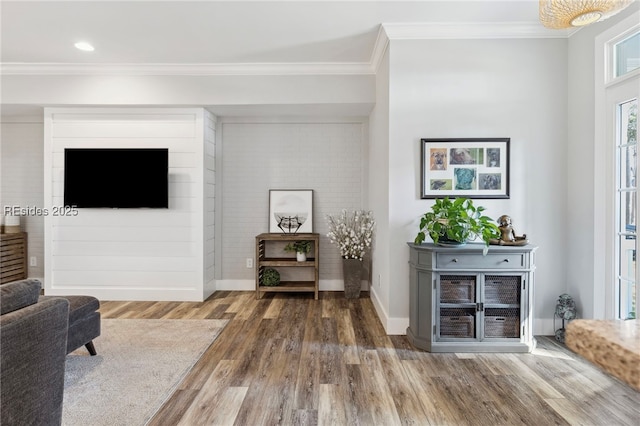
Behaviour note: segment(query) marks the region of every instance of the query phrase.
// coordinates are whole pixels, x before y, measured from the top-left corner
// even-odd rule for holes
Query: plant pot
[[[348,299],[356,299],[360,297],[361,283],[362,261],[358,259],[343,259],[343,274],[345,298]]]
[[[456,247],[463,246],[468,242],[466,240],[462,242],[455,240],[449,238],[448,235],[446,226],[448,225],[449,221],[445,219],[439,219],[438,222],[440,222],[444,227],[441,232],[438,238],[438,242],[436,245],[444,247]]]
[[[302,252],[297,252],[296,254],[296,258],[298,262],[302,262],[306,261],[306,253]]]
[[[468,242],[461,242],[447,238],[446,234],[440,236],[436,245],[444,247],[456,247],[463,246]]]

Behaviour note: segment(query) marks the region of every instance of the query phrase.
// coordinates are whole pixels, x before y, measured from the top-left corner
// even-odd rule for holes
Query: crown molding
[[[225,64],[117,64],[84,63],[4,63],[0,64],[0,75],[113,75],[120,76],[124,75],[135,76],[163,75],[168,76],[220,76],[243,75],[358,75],[375,73],[370,63],[267,63]]]
[[[377,74],[380,65],[383,57],[386,52],[388,48],[389,42],[389,38],[385,30],[384,25],[380,25],[377,36],[376,41],[372,53],[370,61],[370,68]]]
[[[575,29],[563,30],[550,30],[537,23],[523,22],[499,23],[437,23],[384,23],[380,25],[369,62],[339,63],[227,63],[179,64],[165,63],[143,64],[122,63],[118,64],[82,63],[0,63],[0,75],[84,75],[147,76],[151,75],[162,76],[185,76],[282,75],[286,76],[299,75],[372,75],[376,73],[391,40],[465,39],[507,39],[530,38],[567,38],[577,31]]]
[[[540,23],[521,22],[477,23],[436,23],[383,23],[382,28],[390,40],[406,40],[443,39],[500,39],[507,38],[511,39],[518,38],[567,38],[572,32],[568,30],[551,30],[544,27]]]
[[[514,22],[510,23],[417,23],[385,23],[381,24],[370,62],[370,68],[376,72],[391,40],[468,39],[507,39],[530,38],[567,38],[576,32],[576,29],[560,30],[550,30],[537,23],[521,23]]]

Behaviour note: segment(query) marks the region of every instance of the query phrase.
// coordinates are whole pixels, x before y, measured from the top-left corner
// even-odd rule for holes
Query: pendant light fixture
[[[584,26],[610,17],[616,14],[632,3],[633,0],[539,0],[539,14],[540,20],[545,27],[553,29],[561,29]]]

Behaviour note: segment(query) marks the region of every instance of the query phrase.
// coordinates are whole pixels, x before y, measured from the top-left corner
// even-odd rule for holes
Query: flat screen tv
[[[168,149],[159,148],[143,149],[110,149],[66,148],[65,153],[64,178],[64,205],[69,207],[88,208],[168,208]]]

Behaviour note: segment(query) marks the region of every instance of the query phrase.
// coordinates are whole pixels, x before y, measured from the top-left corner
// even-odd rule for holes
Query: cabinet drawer
[[[525,262],[525,253],[490,253],[485,256],[471,254],[457,253],[450,254],[442,253],[438,253],[436,257],[436,264],[438,268],[443,269],[522,269],[526,267]]]
[[[485,337],[490,338],[520,338],[520,313],[519,309],[494,309],[488,308],[485,312],[485,316],[484,320],[485,324],[484,333]]]
[[[475,338],[475,308],[444,308],[440,310],[440,338]]]
[[[476,297],[476,276],[442,275],[440,277],[440,303],[475,303]]]

